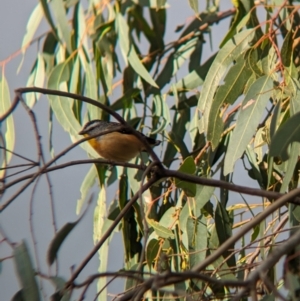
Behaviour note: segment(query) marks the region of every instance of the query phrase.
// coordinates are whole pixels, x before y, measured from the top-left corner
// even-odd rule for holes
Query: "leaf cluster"
[[[273,1],[272,5],[245,0],[233,1],[234,7],[227,11],[220,11],[216,1],[207,1],[206,11],[198,12],[197,0],[188,2],[196,14],[186,25],[177,27],[177,40],[169,41],[167,37],[168,1],[90,1],[87,6],[81,1],[41,0],[31,14],[22,45],[23,56],[30,44],[37,44],[37,53],[26,87],[15,90],[15,98],[11,103],[8,84],[4,72],[0,82],[1,160],[1,193],[4,200],[0,208],[3,213],[12,202],[16,202],[26,188],[42,176],[72,165],[93,163],[82,183],[76,211],[80,213],[97,180],[97,204],[94,209],[94,247],[66,280],[56,271],[55,276],[43,273],[36,256],[34,264],[25,240],[15,246],[3,232],[3,239],[11,245],[17,274],[22,288],[12,300],[41,300],[37,278],[49,280],[56,288],[52,300],[71,300],[71,294],[78,289],[82,301],[90,286],[97,280],[98,290],[96,298],[106,300],[108,278],[124,278],[125,288],[116,298],[120,300],[160,299],[197,300],[220,299],[246,300],[248,296],[267,299],[284,298],[280,290],[284,280],[278,276],[278,260],[287,255],[284,270],[286,274],[285,282],[293,301],[299,288],[297,253],[298,230],[291,231],[290,239],[282,241],[285,231],[298,226],[300,218],[298,207],[299,153],[300,132],[299,127],[300,106],[299,91],[299,11],[292,1]],[[94,119],[111,120],[112,116],[141,140],[136,129],[163,141],[158,155],[149,149],[150,160],[146,157],[127,164],[98,159],[74,162],[53,166],[56,161],[78,144],[93,158],[99,157],[93,148],[77,134],[85,122]],[[38,158],[18,166],[24,174],[10,172],[14,156],[23,156],[14,152],[15,139],[14,112],[20,103],[31,119],[37,143]],[[49,150],[53,158],[47,162],[40,141],[36,105],[42,94],[46,94],[49,107]],[[77,222],[68,223],[59,230],[56,226],[47,254],[49,269],[56,265],[59,252],[69,234],[80,226],[81,217]],[[121,271],[108,273],[109,242],[117,229],[122,233],[124,252],[124,265]],[[207,57],[207,39],[216,39],[211,30],[212,25],[222,26],[222,19],[232,18],[229,29],[216,52]],[[73,144],[59,154],[55,154],[52,131],[54,117],[64,131],[68,133]],[[100,266],[97,272],[81,283],[75,281],[95,253],[100,256]],[[247,181],[254,180],[257,188],[235,185],[236,177],[247,177]],[[35,38],[36,31],[44,18],[50,30]],[[12,195],[7,196],[7,192],[19,182],[24,185]],[[231,191],[239,192],[239,203],[233,203]],[[105,192],[112,187],[118,191],[115,196],[107,196]],[[26,168],[36,168],[30,175]],[[261,10],[265,17],[261,21]]]

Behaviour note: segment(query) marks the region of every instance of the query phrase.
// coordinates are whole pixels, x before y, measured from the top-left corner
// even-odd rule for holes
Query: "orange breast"
[[[113,132],[97,138],[90,139],[89,142],[92,147],[97,151],[100,156],[106,159],[114,161],[125,162],[129,161],[133,158],[137,156],[143,149],[143,145],[141,141],[133,135],[128,134],[124,134],[117,132]]]

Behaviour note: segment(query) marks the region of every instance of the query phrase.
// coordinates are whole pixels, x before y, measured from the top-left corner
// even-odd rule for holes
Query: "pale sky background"
[[[2,1],[0,13],[0,61],[2,62],[20,49],[28,19],[37,2],[33,0],[11,0],[9,1]],[[50,173],[53,188],[53,195],[56,207],[56,213],[58,228],[62,227],[65,223],[74,221],[78,218],[75,213],[76,203],[80,196],[79,187],[89,167],[89,165],[79,167],[77,166]],[[93,215],[94,201],[83,220],[71,234],[65,242],[59,253],[60,263],[60,274],[68,279],[70,272],[70,267],[81,262],[93,247],[92,237],[93,225]],[[32,184],[23,195],[12,203],[1,215],[0,225],[11,241],[17,243],[23,239],[27,239],[32,251],[32,243],[29,231],[29,202],[33,186]],[[34,230],[38,238],[38,250],[42,268],[47,272],[44,255],[53,236],[49,204],[48,190],[44,177],[37,187],[34,199],[34,209],[33,222],[36,226]],[[14,113],[16,132],[16,146],[15,151],[36,160],[36,148],[31,124],[27,114],[20,105]],[[11,59],[5,66],[5,75],[11,89],[11,98],[13,98],[13,88],[24,87],[35,57],[36,45],[33,45],[28,51],[21,71],[17,76],[16,71],[21,60],[21,54]],[[189,17],[193,17],[193,11],[189,8],[187,0],[169,1],[171,14],[168,14],[167,41],[173,41],[179,35],[174,33],[176,26],[185,23]],[[5,260],[0,267],[0,284],[1,300],[10,300],[14,293],[19,290],[18,284],[11,260]],[[37,113],[39,127],[41,131],[45,153],[48,147],[48,109],[47,102],[43,97],[33,110]],[[118,239],[114,239],[111,244],[109,263],[109,271],[117,271],[123,267],[123,251]],[[56,153],[63,149],[71,144],[69,136],[61,130],[60,126],[55,123],[54,132],[54,144]],[[215,42],[213,51],[210,50],[208,36],[205,37],[207,41],[205,59],[216,51],[221,38],[228,29],[230,18],[221,25],[214,26],[212,36],[215,37],[216,31],[220,39]],[[65,162],[87,158],[86,153],[79,146],[62,158]],[[95,271],[95,266],[99,266],[96,255],[78,279],[83,281],[86,276]],[[11,255],[11,249],[4,243],[0,243],[0,258]],[[123,286],[120,281],[110,286],[109,291],[115,293],[123,290]],[[5,201],[20,186],[16,185],[6,193],[1,201]],[[230,0],[222,0],[221,10],[227,9],[232,6]],[[113,198],[115,192],[111,191],[107,196],[108,205]],[[49,27],[45,24],[38,32],[42,33]],[[94,296],[96,292],[91,289],[90,296]],[[51,294],[53,290],[46,289],[47,294]],[[14,160],[13,163],[22,162],[19,160]],[[49,158],[48,152],[45,158]]]

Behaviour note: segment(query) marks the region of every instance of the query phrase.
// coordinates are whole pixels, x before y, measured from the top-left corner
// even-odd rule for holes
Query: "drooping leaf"
[[[56,259],[57,258],[57,254],[62,244],[67,237],[77,224],[79,221],[78,219],[76,222],[68,223],[63,226],[56,234],[55,236],[52,240],[49,246],[47,254],[47,261],[49,265],[52,265]]]
[[[80,130],[80,126],[73,112],[73,100],[65,97],[56,96],[52,95],[47,95],[50,100],[51,107],[57,119],[65,131],[69,132],[72,136],[71,136],[75,141],[75,136],[79,139],[83,138],[77,134]],[[47,85],[49,89],[54,89],[58,90],[67,91],[67,87],[66,83],[70,77],[70,72],[69,68],[68,63],[60,63],[54,67],[49,77]],[[95,150],[87,143],[82,143],[81,146],[94,157],[98,158],[99,156]]]
[[[160,89],[161,89],[169,83],[173,77],[173,76],[177,74],[181,67],[184,63],[190,56],[193,52],[197,45],[198,39],[199,38],[194,38],[176,48],[168,58],[162,70],[158,76],[156,80],[156,82]],[[156,89],[152,88],[151,90],[150,88],[148,94],[156,93]]]
[[[94,226],[93,224],[94,230],[93,235],[94,245],[98,242],[113,222],[113,221],[106,217],[106,191],[104,186],[102,185],[99,193],[96,207],[94,211]],[[99,255],[100,262],[98,270],[100,272],[106,272],[108,264],[109,246],[109,240],[106,240],[98,252],[98,257]],[[103,293],[100,300],[105,300],[107,293],[106,282],[107,284],[107,277],[100,277],[97,283],[98,290],[103,289]],[[109,238],[112,239],[113,236],[113,232]]]
[[[241,94],[242,94],[247,81],[251,74],[251,70],[247,66],[244,61],[243,56],[240,56],[237,61],[230,69],[226,75],[224,79],[224,84],[219,87],[214,98],[209,115],[208,123],[207,136],[207,140],[211,142],[213,151],[218,145],[224,128],[223,120],[220,115],[222,106],[226,104],[233,104]]]
[[[159,223],[155,221],[152,219],[148,219],[148,223],[150,227],[151,226],[159,237],[164,238],[169,238],[173,239],[174,237],[174,233],[169,229],[163,226]]]
[[[59,37],[61,41],[62,42],[66,45],[67,49],[70,54],[72,53],[71,34],[71,32],[66,13],[66,10],[64,5],[64,1],[60,0],[54,0],[50,2],[52,10],[57,22],[58,32]]]
[[[289,158],[287,162],[287,167],[286,172],[283,178],[282,184],[280,190],[281,193],[286,193],[290,184],[291,184],[291,187],[296,188],[297,188],[297,184],[293,182],[293,186],[290,182],[294,174],[295,168],[298,161],[299,155],[299,145],[296,143],[292,143],[289,154]]]
[[[235,59],[248,49],[250,48],[250,43],[253,39],[254,35],[253,29],[249,29],[241,32],[236,35],[230,40],[226,44],[218,53],[213,63],[210,68],[203,85],[198,104],[198,109],[204,114],[200,120],[199,128],[200,132],[206,132],[207,130],[210,110],[215,93],[221,80],[229,67]]]
[[[77,221],[69,223],[67,223],[59,230],[51,241],[47,252],[47,261],[49,265],[52,265],[56,259],[57,258],[57,254],[62,244],[74,228],[82,219],[87,211],[88,207],[87,206],[85,210],[83,213],[78,219]],[[93,198],[93,195],[91,195],[87,203],[90,204]]]
[[[190,268],[192,268],[200,262],[204,260],[206,258],[207,246],[207,231],[206,218],[204,216],[197,218],[193,218],[189,217],[187,220],[187,225],[186,229],[188,234],[188,241],[190,256],[189,254],[190,260]]]
[[[281,157],[283,161],[285,161],[289,158],[288,149],[289,145],[294,142],[300,142],[300,125],[299,121],[300,115],[300,111],[288,119],[284,124],[282,124],[276,132],[272,140],[271,139],[270,152],[270,156],[277,156]]]
[[[32,12],[28,20],[26,28],[26,34],[24,35],[21,47],[22,52],[23,56],[20,65],[19,65],[17,73],[19,72],[23,64],[25,56],[24,55],[26,50],[32,41],[35,34],[42,20],[43,16],[43,8],[41,2],[36,5],[36,6]]]
[[[199,10],[198,4],[198,0],[189,0],[190,7],[194,10],[195,14],[198,14]]]
[[[8,151],[5,151],[4,157],[1,156],[0,169],[0,179],[3,179],[3,175],[6,173],[4,168],[8,165],[12,158],[12,153],[14,149],[15,143],[15,132],[13,116],[11,113],[6,119],[1,121],[0,125],[0,129],[4,135],[5,142],[5,146],[3,145]],[[7,113],[11,106],[11,101],[10,97],[9,88],[7,81],[4,75],[0,78],[0,117]],[[2,140],[1,143],[2,145]]]
[[[196,67],[193,71],[189,73],[176,83],[176,87],[177,91],[190,91],[197,88],[203,84],[209,69],[216,57],[216,54],[214,54],[202,65],[198,67]]]
[[[69,290],[65,290],[66,280],[60,277],[56,276],[54,277],[50,277],[50,280],[55,287],[56,288],[56,292],[51,296],[51,301],[69,301],[71,297],[71,291]]]
[[[94,165],[92,165],[85,177],[81,185],[80,189],[81,197],[77,202],[76,212],[77,216],[79,214],[81,210],[88,193],[95,183],[96,178],[97,174],[96,169]]]
[[[196,184],[194,183],[189,183],[191,182],[180,180],[182,179],[175,178],[175,183],[176,187],[183,189],[188,196],[192,197],[196,195]],[[187,157],[184,161],[180,167],[178,171],[189,174],[194,174],[196,170],[196,167],[194,161],[192,157]]]
[[[123,55],[125,61],[127,61],[128,60],[131,66],[136,72],[139,76],[140,76],[151,85],[154,87],[158,88],[157,84],[155,82],[144,66],[141,62],[133,46],[130,42],[129,29],[127,24],[123,17],[119,12],[116,16],[116,23],[117,31],[120,43],[121,51]]]
[[[37,282],[35,278],[35,272],[33,266],[32,260],[26,243],[27,242],[23,241],[14,248],[13,253],[14,261],[19,281],[22,288],[22,296],[24,301],[39,301],[40,297],[39,290]]]
[[[56,32],[56,28],[52,19],[49,6],[47,0],[40,0],[40,2],[42,6],[44,14],[45,17],[49,24],[51,28],[52,32],[51,34],[57,39]]]
[[[42,55],[40,54],[39,53],[36,62],[27,82],[27,86],[30,87],[34,86],[35,87],[41,87],[41,89],[44,85],[45,77],[45,63]],[[26,94],[26,101],[27,105],[31,108],[33,107],[40,96],[40,93],[30,93]]]
[[[228,145],[228,150],[225,157],[224,168],[224,175],[226,175],[233,171],[234,165],[237,159],[241,157],[252,137],[262,117],[264,111],[272,93],[273,85],[272,79],[268,76],[264,76],[256,80],[256,82],[252,85],[244,99],[241,106],[236,125],[234,129]]]
[[[149,267],[149,269],[151,269],[153,262],[157,257],[158,256],[158,252],[160,247],[160,243],[159,240],[155,239],[151,239],[147,245],[146,252],[146,257],[147,263]]]

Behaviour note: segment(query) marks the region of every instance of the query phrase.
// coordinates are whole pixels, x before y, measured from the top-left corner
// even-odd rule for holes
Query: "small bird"
[[[127,162],[138,155],[141,151],[146,151],[144,144],[135,136],[126,129],[120,129],[121,123],[102,121],[104,120],[92,120],[85,124],[84,128],[77,134],[87,137],[95,135],[108,130],[113,130],[110,133],[93,138],[88,141],[92,147],[96,150],[99,155],[104,158],[109,160],[121,162]],[[153,138],[147,137],[141,133],[147,140],[149,144],[153,147],[158,145],[162,142]]]

